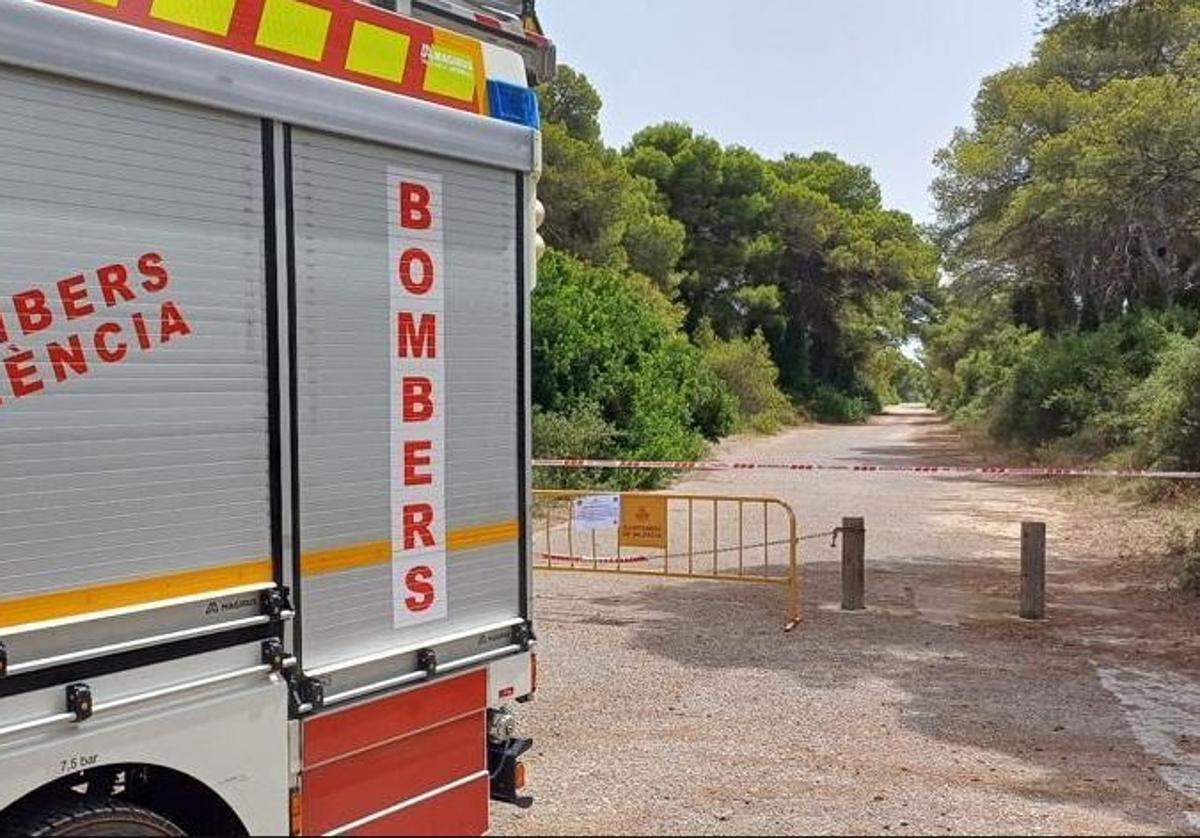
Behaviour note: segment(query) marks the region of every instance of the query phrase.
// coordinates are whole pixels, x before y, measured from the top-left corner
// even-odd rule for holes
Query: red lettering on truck
[[[408,182],[401,182],[399,187],[400,215],[401,227],[405,229],[420,230],[428,229],[432,226],[431,194],[428,188],[419,184]]]
[[[423,296],[429,293],[433,289],[436,279],[434,262],[431,256],[424,250],[420,248],[410,248],[403,253],[400,259],[399,272],[401,283],[404,289],[415,296]],[[419,268],[420,276],[414,276],[414,267]]]
[[[78,331],[29,348],[10,346],[6,357],[0,359],[0,385],[7,385],[8,392],[0,401],[0,405],[48,390],[47,384],[60,384],[95,371],[98,366],[116,364],[127,360],[134,351],[150,352],[157,344],[165,344],[191,335],[193,330],[178,302],[169,299],[158,306],[158,322],[154,324],[154,313],[134,310],[123,317],[114,311],[104,323],[80,326]],[[11,304],[11,312],[0,311],[0,346],[18,337],[10,332],[10,326],[24,338],[58,326],[94,318],[102,304],[110,310],[138,300],[140,294],[157,294],[168,288],[172,280],[159,253],[149,251],[136,259],[136,270],[117,263],[60,278],[44,289],[32,288],[0,301]],[[412,352],[434,351],[436,344],[429,344],[429,336],[412,324],[408,334]],[[89,287],[89,278],[94,277],[95,285]]]
[[[147,253],[138,260],[138,270],[146,279],[141,284],[143,289],[149,293],[157,293],[166,289],[170,282],[170,277],[163,264],[163,257],[156,253]]]
[[[411,595],[405,599],[405,606],[410,612],[419,613],[429,610],[436,603],[436,589],[431,580],[434,576],[434,570],[427,566],[418,566],[409,570],[405,578],[405,584],[408,591]]]
[[[44,383],[39,377],[39,371],[37,366],[34,362],[34,354],[26,349],[6,357],[4,364],[11,391],[14,397],[18,399],[38,393],[44,389]]]
[[[95,312],[95,307],[88,300],[88,293],[86,285],[86,280],[83,274],[73,276],[59,280],[56,284],[61,305],[67,320],[74,320],[91,315]]]
[[[160,342],[166,344],[176,335],[185,337],[191,334],[191,329],[176,303],[169,301],[162,304],[160,315],[161,327]]]
[[[110,308],[115,307],[120,301],[131,302],[136,298],[136,294],[129,286],[129,271],[123,264],[113,264],[97,269],[97,276],[106,305]]]
[[[437,547],[431,528],[435,518],[434,508],[428,503],[406,504],[403,510],[403,531],[404,549],[410,551],[420,547],[429,548]]]
[[[433,314],[421,314],[419,326],[412,312],[399,312],[398,317],[398,354],[401,359],[418,358],[435,359],[437,355],[437,316]]]
[[[118,323],[111,322],[103,324],[96,329],[93,342],[96,353],[102,362],[110,364],[122,361],[128,353],[128,347],[125,342],[119,341],[111,345],[107,339],[111,336],[119,336],[123,331]]]
[[[396,553],[393,597],[396,629],[448,616],[449,593],[441,587],[446,584],[446,502],[444,482],[445,410],[443,387],[446,331],[444,317],[444,247],[442,232],[442,182],[439,176],[390,169],[388,173],[389,208],[387,277],[394,334],[390,363],[393,392],[391,398],[391,498],[394,509],[392,539]]]
[[[152,347],[150,336],[146,325],[144,316],[140,313],[134,313],[131,318],[133,323],[139,346],[144,351],[149,351]]]
[[[433,384],[430,379],[423,377],[405,377],[402,384],[403,422],[408,423],[423,423],[432,420],[435,415],[435,408],[433,398]]]
[[[52,342],[47,344],[47,354],[52,367],[56,382],[61,383],[68,379],[68,368],[77,375],[85,375],[88,371],[88,365],[83,344],[79,335],[71,335],[67,341],[67,347]]]
[[[429,440],[422,440],[418,441],[409,441],[404,444],[404,475],[405,487],[433,485],[433,475],[427,471],[423,472],[419,469],[428,469],[432,463],[433,442]]]
[[[36,289],[32,289],[12,296],[12,301],[19,325],[24,335],[29,336],[50,328],[54,319],[47,303],[46,295],[41,291]]]

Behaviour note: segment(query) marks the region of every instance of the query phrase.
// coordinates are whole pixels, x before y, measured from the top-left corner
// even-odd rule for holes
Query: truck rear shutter
[[[205,591],[271,582],[266,307],[261,127],[258,120],[5,67],[0,70],[0,314],[6,332],[0,350],[20,365],[0,372],[0,629]],[[36,314],[45,304],[53,320],[48,329]]]
[[[296,259],[298,400],[303,668],[309,673],[333,670],[349,661],[405,649],[521,621],[520,474],[519,306],[523,304],[519,280],[518,173],[297,129],[292,133]],[[448,613],[442,618],[398,628],[394,620],[392,504],[401,502],[392,485],[390,293],[396,272],[389,253],[389,172],[424,172],[439,181],[443,200],[444,310],[445,509],[448,546]],[[511,641],[502,631],[495,640],[470,638],[467,654]],[[388,667],[388,675],[417,666],[415,656]],[[353,688],[357,679],[350,673],[331,689]]]

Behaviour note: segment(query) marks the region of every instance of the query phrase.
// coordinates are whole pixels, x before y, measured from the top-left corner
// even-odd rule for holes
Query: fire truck
[[[491,799],[526,805],[515,709],[536,690],[529,551],[529,299],[536,277],[540,140],[534,83],[553,71],[553,49],[527,3],[361,3],[354,0],[0,0],[0,812],[0,835],[480,834],[488,830]]]

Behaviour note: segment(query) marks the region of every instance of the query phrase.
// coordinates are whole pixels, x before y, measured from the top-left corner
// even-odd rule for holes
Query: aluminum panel
[[[3,362],[31,351],[30,370],[0,373],[0,610],[14,599],[268,560],[270,553],[268,414],[261,131],[260,121],[10,67],[0,67],[0,326]],[[44,294],[52,325],[19,316],[32,298],[13,299],[31,290]],[[83,295],[69,312],[58,282],[81,274],[67,293]],[[51,356],[52,344],[71,353],[77,368]],[[167,278],[155,278],[151,254],[158,254]]]
[[[82,757],[97,767],[150,764],[174,770],[214,789],[231,808],[250,835],[288,835],[288,793],[287,686],[279,675],[249,675],[235,680],[102,712],[82,723],[63,722],[23,734],[0,736],[0,810],[65,775],[64,766]],[[169,687],[253,667],[262,660],[258,643],[106,675],[89,680],[97,704],[135,698]],[[0,728],[62,713],[64,691],[60,685],[4,699],[0,704]]]
[[[300,534],[304,555],[391,540],[390,284],[396,271],[389,264],[389,168],[433,173],[441,180],[445,264],[446,506],[452,545],[455,531],[518,521],[518,451],[518,263],[516,174],[302,130],[294,131],[294,153],[300,456]],[[303,664],[309,671],[351,659],[483,627],[520,616],[520,562],[516,535],[507,542],[449,553],[449,617],[403,630],[393,629],[391,566],[387,561],[304,577],[302,587]]]

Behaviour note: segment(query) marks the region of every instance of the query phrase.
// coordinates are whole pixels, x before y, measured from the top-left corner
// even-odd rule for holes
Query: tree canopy
[[[543,234],[552,249],[575,260],[551,259],[553,281],[545,286],[535,322],[540,338],[554,334],[554,346],[539,344],[537,400],[545,428],[561,439],[573,415],[578,427],[619,427],[632,434],[620,401],[637,402],[638,387],[629,375],[647,355],[632,351],[640,317],[651,310],[674,324],[675,371],[695,387],[701,380],[683,369],[699,357],[736,401],[742,425],[775,428],[799,405],[824,418],[861,419],[896,394],[901,382],[913,378],[913,365],[901,352],[936,288],[938,253],[908,216],[884,208],[880,188],[866,167],[852,165],[827,152],[770,160],[748,148],[725,146],[681,123],[667,122],[644,129],[621,151],[602,142],[599,119],[601,98],[582,73],[566,68],[539,92],[544,116],[545,172],[538,191],[548,210]],[[608,270],[602,292],[591,293],[589,307],[628,314],[630,335],[625,341],[614,319],[595,325],[576,298],[588,265]],[[708,394],[694,405],[689,427],[710,439],[726,424],[720,404]],[[621,296],[621,284],[639,288],[635,302]],[[643,438],[640,451],[665,450]]]
[[[1145,440],[1178,439],[1159,427],[1168,415],[1191,422],[1163,390],[1138,389],[1143,380],[1161,380],[1158,369],[1194,371],[1196,312],[1200,307],[1200,0],[1060,0],[1043,4],[1048,26],[1030,61],[986,78],[975,102],[973,127],[960,129],[937,159],[941,174],[933,186],[939,209],[938,236],[953,277],[948,306],[928,333],[935,392],[943,406],[988,418],[997,434],[1035,445],[1063,439],[1087,440],[1091,454],[1139,444],[1151,460],[1171,459]],[[1158,399],[1162,410],[1145,410],[1144,398]],[[1187,397],[1200,400],[1200,387]],[[1178,443],[1193,452],[1196,443]]]
[[[1119,6],[1106,13],[1063,11],[1043,38],[1029,64],[1012,68],[986,80],[975,103],[975,127],[959,131],[950,146],[937,155],[941,173],[934,187],[939,206],[940,233],[963,290],[985,293],[1001,290],[1012,295],[1023,323],[1053,333],[1081,325],[1094,325],[1121,316],[1127,309],[1196,302],[1200,267],[1200,6],[1193,0],[1148,0]]]

